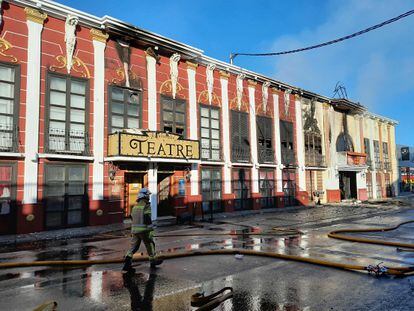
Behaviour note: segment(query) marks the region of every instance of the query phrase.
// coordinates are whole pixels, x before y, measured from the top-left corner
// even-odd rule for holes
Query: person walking
[[[151,217],[150,192],[147,188],[143,187],[138,193],[137,204],[134,205],[131,212],[132,223],[131,224],[131,248],[126,254],[123,269],[122,268],[123,273],[133,272],[135,271],[132,267],[132,260],[133,256],[139,249],[142,240],[143,241],[147,251],[149,258],[151,268],[154,268],[162,263],[163,260],[156,258],[155,245],[153,238],[154,234]]]

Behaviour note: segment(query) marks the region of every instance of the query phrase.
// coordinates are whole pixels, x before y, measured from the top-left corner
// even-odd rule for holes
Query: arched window
[[[338,135],[338,137],[336,143],[336,150],[337,152],[348,151],[354,151],[354,149],[353,142],[351,137],[348,133],[342,132]]]

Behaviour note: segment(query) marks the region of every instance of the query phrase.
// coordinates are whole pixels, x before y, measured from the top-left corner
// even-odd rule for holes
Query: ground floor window
[[[261,196],[261,208],[271,208],[276,207],[275,192],[275,178],[274,171],[272,170],[260,170],[259,173],[259,189]]]
[[[47,229],[69,227],[84,225],[87,212],[88,201],[86,188],[87,174],[87,165],[79,164],[57,164],[49,165],[45,165],[45,225]]]
[[[251,183],[250,173],[249,169],[237,168],[233,170],[233,180],[232,178],[233,186],[233,191],[235,195],[234,210],[244,210],[252,208],[251,200],[250,181]]]
[[[13,164],[0,163],[0,234],[7,234],[14,233],[16,228],[16,211],[15,207],[16,191],[16,166]]]
[[[284,206],[292,206],[296,205],[296,170],[294,169],[283,169],[282,176],[282,182],[284,197]]]
[[[372,174],[371,172],[367,172],[366,175],[366,179],[367,193],[368,199],[372,199],[373,197],[373,191],[372,178]]]
[[[310,201],[319,202],[323,195],[323,180],[322,171],[314,170],[306,170],[306,189]]]
[[[210,214],[224,211],[223,207],[221,203],[222,191],[222,179],[221,168],[202,168],[201,173],[201,183],[202,205],[202,209],[204,214]]]

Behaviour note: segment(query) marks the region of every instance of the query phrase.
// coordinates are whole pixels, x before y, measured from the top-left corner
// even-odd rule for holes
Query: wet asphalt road
[[[158,269],[152,271],[146,263],[136,266],[136,275],[124,278],[120,272],[120,265],[105,265],[67,269],[42,267],[0,270],[0,310],[30,310],[48,300],[58,301],[58,310],[166,310],[191,310],[190,295],[201,290],[208,294],[230,285],[234,290],[234,298],[225,302],[216,310],[414,310],[414,276],[401,279],[387,277],[377,278],[361,273],[340,270],[301,263],[257,257],[246,257],[237,260],[234,256],[205,256],[168,260]],[[215,233],[232,230],[270,230],[273,226],[280,229],[293,228],[301,231],[294,235],[284,234],[276,237],[220,236],[159,238],[156,242],[159,252],[169,252],[200,249],[241,248],[306,256],[334,261],[367,265],[382,262],[389,266],[414,265],[414,252],[398,252],[392,247],[347,242],[328,238],[326,234],[334,229],[349,228],[380,227],[414,219],[414,208],[393,206],[371,207],[333,206],[262,214],[228,219],[214,224],[160,228],[159,233]],[[87,238],[31,244],[0,248],[0,262],[44,260],[121,258],[129,246],[127,232],[120,231]],[[414,224],[408,224],[394,231],[359,235],[413,243]],[[140,251],[145,251],[142,244]]]

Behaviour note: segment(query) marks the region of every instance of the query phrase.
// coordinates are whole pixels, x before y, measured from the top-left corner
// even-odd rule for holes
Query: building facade
[[[397,150],[396,150],[398,162],[399,176],[399,181],[398,179],[400,193],[414,193],[414,147],[407,146],[401,145],[397,145]]]
[[[99,18],[50,1],[16,0],[1,2],[0,51],[0,164],[1,188],[0,234],[30,232],[86,225],[98,225],[119,222],[128,214],[140,188],[147,185],[152,193],[151,201],[153,218],[175,217],[186,213],[208,215],[218,212],[309,204],[309,200],[324,202],[338,202],[342,199],[368,199],[394,195],[396,191],[395,121],[372,114],[362,106],[345,99],[331,99],[208,57],[200,50],[138,28],[107,16]]]

